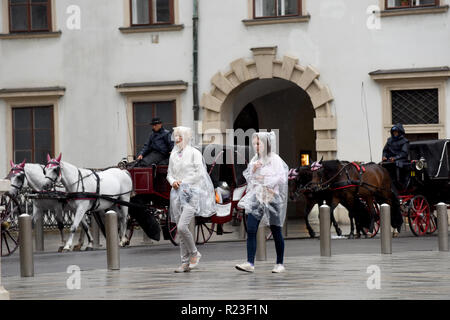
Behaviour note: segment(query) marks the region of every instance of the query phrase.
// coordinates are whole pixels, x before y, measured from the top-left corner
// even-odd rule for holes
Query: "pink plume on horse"
[[[51,160],[51,158],[49,154],[47,154],[47,162],[50,162]]]
[[[26,159],[24,159],[20,165],[19,163],[19,167],[24,168],[26,161]]]
[[[296,168],[291,168],[289,171],[288,176],[288,180],[292,180],[296,178],[298,176],[298,172]]]
[[[322,165],[321,163],[316,161],[317,162],[313,162],[311,166],[311,171],[315,171],[320,169],[321,167],[322,169]]]
[[[56,160],[58,162],[60,162],[62,157],[62,153],[61,152]]]
[[[15,165],[13,161],[11,160],[10,159],[10,164],[12,168],[16,166]]]

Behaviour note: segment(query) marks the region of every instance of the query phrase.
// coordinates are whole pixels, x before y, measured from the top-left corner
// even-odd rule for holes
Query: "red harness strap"
[[[363,174],[366,170],[364,166],[361,166],[356,163],[357,162],[352,162],[352,165],[354,165],[358,171],[359,172],[361,172],[362,170]]]

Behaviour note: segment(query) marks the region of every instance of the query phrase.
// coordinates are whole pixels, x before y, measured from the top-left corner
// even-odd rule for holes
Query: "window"
[[[301,15],[301,0],[253,0],[254,2],[253,6],[254,10],[254,18],[282,17],[283,16],[297,16]]]
[[[131,0],[131,26],[139,26],[161,24],[173,24],[174,19],[173,8],[173,0]]]
[[[9,8],[9,16],[10,32],[27,32],[50,31],[51,27],[51,17],[50,0],[8,0]]]
[[[386,9],[408,8],[417,7],[438,6],[439,6],[439,0],[386,0]]]
[[[13,154],[15,162],[22,162],[25,158],[29,162],[45,164],[47,154],[53,155],[53,106],[45,106],[41,107],[26,107],[14,108],[12,109],[13,121]]]
[[[133,103],[134,134],[135,155],[139,152],[147,141],[152,129],[151,122],[153,117],[159,117],[161,120],[165,129],[171,130],[176,124],[176,105],[175,101],[166,101],[164,102],[137,102]]]
[[[438,92],[438,88],[434,89],[406,90],[395,90],[391,91],[392,103],[392,123],[415,124],[435,124],[439,123],[439,113]]]

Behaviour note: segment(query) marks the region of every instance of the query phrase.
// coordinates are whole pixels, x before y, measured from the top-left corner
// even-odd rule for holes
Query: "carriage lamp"
[[[423,170],[425,167],[426,169],[426,162],[424,158],[422,157],[421,156],[420,160],[416,161],[416,162],[415,166],[418,171]]]

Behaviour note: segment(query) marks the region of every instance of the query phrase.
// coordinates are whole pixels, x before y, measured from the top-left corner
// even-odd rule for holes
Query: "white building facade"
[[[300,154],[308,154],[313,158],[370,161],[380,161],[382,149],[393,123],[402,122],[410,139],[450,138],[450,31],[449,0],[225,0],[44,0],[40,2],[25,0],[1,0],[0,14],[0,175],[5,176],[9,170],[9,161],[43,162],[47,152],[53,156],[62,153],[63,159],[80,167],[99,168],[114,165],[124,157],[132,158],[146,140],[151,129],[148,124],[153,116],[161,117],[167,127],[182,125],[196,127],[205,143],[222,137],[227,129],[278,129],[280,153],[291,167],[300,164]],[[194,114],[194,105],[197,98],[199,107],[198,120]],[[194,50],[197,46],[198,63],[194,63]],[[194,26],[194,21],[198,21],[198,32]]]

